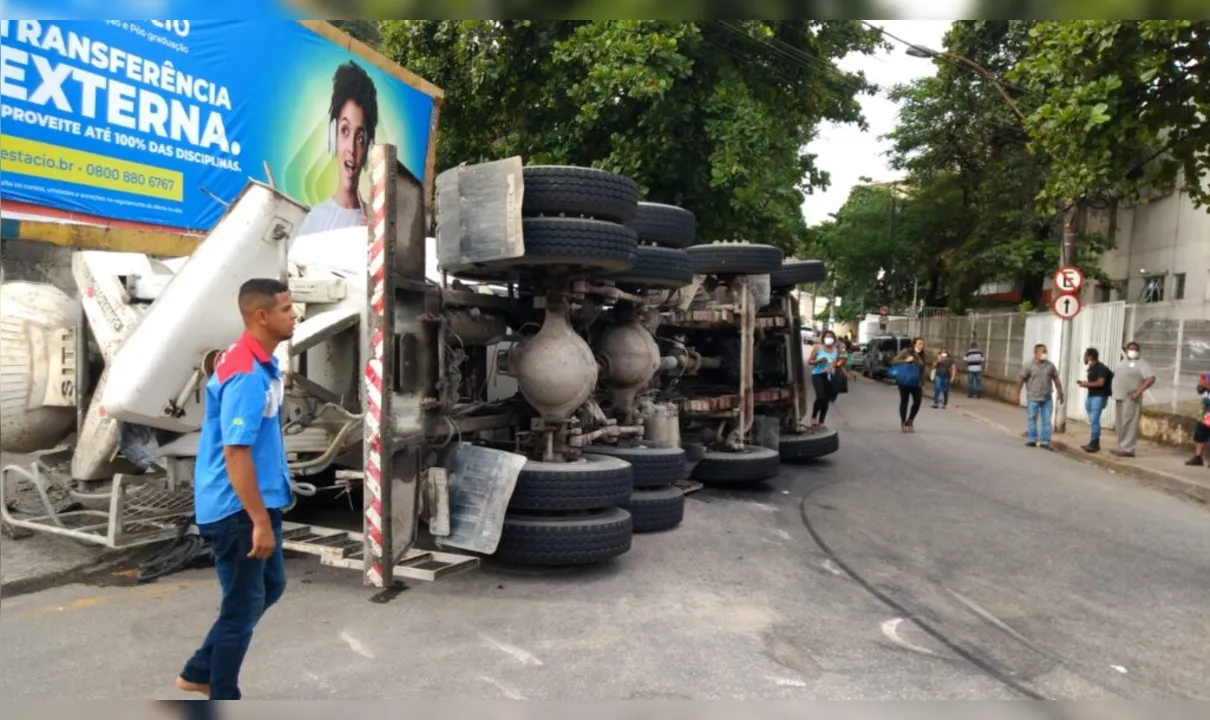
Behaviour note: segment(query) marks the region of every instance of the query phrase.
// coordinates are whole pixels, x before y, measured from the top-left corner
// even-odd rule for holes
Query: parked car
[[[855,371],[863,371],[865,366],[868,349],[868,345],[855,345],[851,351],[849,361],[850,370]]]
[[[880,379],[886,376],[889,370],[891,362],[898,353],[911,345],[912,338],[906,336],[888,335],[879,335],[873,337],[868,345],[868,349],[864,359],[863,368],[863,375],[875,379]]]

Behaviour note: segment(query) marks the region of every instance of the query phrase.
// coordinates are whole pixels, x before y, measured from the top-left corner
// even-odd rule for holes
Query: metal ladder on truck
[[[449,531],[449,511],[444,472],[438,467],[423,477],[420,461],[427,451],[423,417],[424,381],[408,371],[414,364],[409,357],[397,357],[397,348],[406,348],[409,354],[428,350],[424,327],[425,277],[424,186],[398,162],[395,146],[377,144],[371,153],[370,219],[368,224],[367,309],[360,327],[364,378],[362,383],[364,484],[363,532],[352,532],[287,522],[283,524],[284,549],[317,556],[323,565],[361,570],[366,587],[392,589],[397,578],[430,581],[479,567],[479,557],[414,548],[421,519],[422,492],[428,487],[430,527],[434,534]],[[396,412],[396,404],[414,415]],[[402,324],[396,325],[397,308]]]

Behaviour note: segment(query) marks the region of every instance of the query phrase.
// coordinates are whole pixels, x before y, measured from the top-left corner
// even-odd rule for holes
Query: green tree
[[[859,315],[885,305],[901,308],[909,305],[915,295],[930,305],[941,304],[947,297],[947,270],[954,262],[954,248],[970,224],[967,207],[961,202],[961,188],[956,177],[951,175],[936,175],[926,186],[914,186],[908,181],[901,183],[864,184],[854,187],[835,219],[814,227],[820,255],[828,262],[837,293],[846,299],[845,307]]]
[[[859,19],[873,16],[884,9],[871,0],[847,0],[843,4],[829,0],[750,0],[741,3],[734,0],[448,0],[438,3],[427,0],[312,0],[310,4],[321,9],[320,15],[344,14],[359,17],[387,18],[400,16],[428,20],[434,20],[474,16],[500,20],[512,17],[524,17],[537,20],[583,18],[596,18],[604,20],[639,17],[657,19],[732,17],[738,16],[784,18]]]
[[[381,40],[376,21],[369,20],[330,20],[331,24],[358,40],[372,47],[377,48]]]
[[[937,74],[893,89],[890,96],[900,103],[900,121],[892,134],[892,166],[906,173],[905,186],[912,188],[908,210],[918,220],[901,224],[901,242],[925,253],[930,260],[921,272],[922,296],[929,305],[947,306],[954,311],[964,311],[976,301],[978,288],[988,281],[1014,280],[1020,285],[1026,298],[1039,303],[1043,281],[1059,262],[1059,243],[1053,209],[1039,215],[1035,204],[1050,171],[1050,158],[1030,150],[1028,134],[1017,109],[1028,114],[1038,101],[1007,81],[994,82],[962,58],[972,61],[993,78],[1001,78],[1020,63],[1028,52],[1033,21],[966,21],[954,23],[943,41],[946,55],[935,59]],[[1081,245],[1089,258],[1101,251],[1106,243],[1099,237],[1088,237]]]
[[[729,239],[771,242],[793,252],[807,240],[801,208],[806,192],[827,184],[827,175],[804,150],[822,121],[863,124],[856,96],[874,91],[862,75],[838,71],[835,61],[853,51],[870,52],[878,45],[878,34],[855,22],[775,21],[693,21],[384,21],[379,25],[384,53],[447,91],[438,134],[438,168],[520,154],[528,163],[591,165],[633,177],[647,200],[680,205],[698,214],[699,242]]]
[[[1038,199],[1046,207],[1094,193],[1131,197],[1148,188],[1169,189],[1180,181],[1197,205],[1210,203],[1210,20],[1155,20],[1147,21],[1040,21],[1029,33],[1028,52],[1010,76],[1042,99],[1029,114],[1028,127],[1034,152],[1051,158],[1052,165]]]
[[[1058,247],[1051,219],[1034,213],[1034,202],[1048,168],[1047,160],[1028,151],[1026,132],[1014,106],[1027,110],[1030,99],[1017,93],[1010,104],[992,82],[960,59],[938,58],[936,75],[893,90],[892,97],[901,103],[900,123],[890,135],[893,145],[892,165],[908,172],[909,181],[920,190],[916,202],[957,202],[963,211],[936,213],[948,221],[942,225],[944,236],[927,240],[939,261],[932,268],[928,296],[930,303],[946,304],[956,311],[965,308],[984,281],[1013,279],[1023,283],[1025,294],[1036,300],[1041,292],[1041,280],[1057,263]],[[1026,50],[1032,21],[971,21],[954,23],[944,40],[944,51],[972,60],[998,79],[1019,62]]]

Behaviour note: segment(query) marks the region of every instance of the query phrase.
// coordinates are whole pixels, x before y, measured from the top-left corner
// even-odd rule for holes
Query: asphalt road
[[[862,380],[834,409],[830,421],[842,432],[842,451],[815,466],[786,468],[771,488],[747,493],[703,491],[692,496],[684,525],[669,533],[636,537],[633,552],[606,567],[556,572],[487,568],[430,585],[416,584],[388,604],[373,604],[353,572],[320,568],[311,558],[289,561],[293,584],[259,629],[242,680],[246,697],[264,699],[372,698],[449,699],[822,699],[1210,698],[1210,516],[1205,509],[1143,488],[1066,457],[1034,449],[952,411],[923,409],[916,435],[899,433],[894,390]],[[72,585],[4,600],[0,607],[0,696],[7,698],[177,698],[170,681],[209,626],[218,598],[212,572],[200,569],[137,588]]]

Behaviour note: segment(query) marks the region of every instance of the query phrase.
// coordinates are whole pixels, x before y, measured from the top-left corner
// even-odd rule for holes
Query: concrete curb
[[[0,598],[6,599],[42,591],[69,584],[94,582],[100,578],[137,566],[146,553],[130,551],[109,551],[94,560],[69,565],[51,570],[13,579],[0,583]],[[6,538],[6,542],[12,542],[12,538]]]
[[[1115,474],[1125,475],[1141,481],[1145,484],[1175,496],[1205,505],[1210,505],[1210,485],[1201,484],[1161,470],[1157,470],[1119,461],[1110,456],[1085,452],[1077,446],[1052,438],[1051,444],[1055,451],[1076,459],[1090,463]],[[973,412],[957,408],[960,413],[970,418],[991,426],[1010,436],[1023,437],[1024,433],[1007,427]]]

